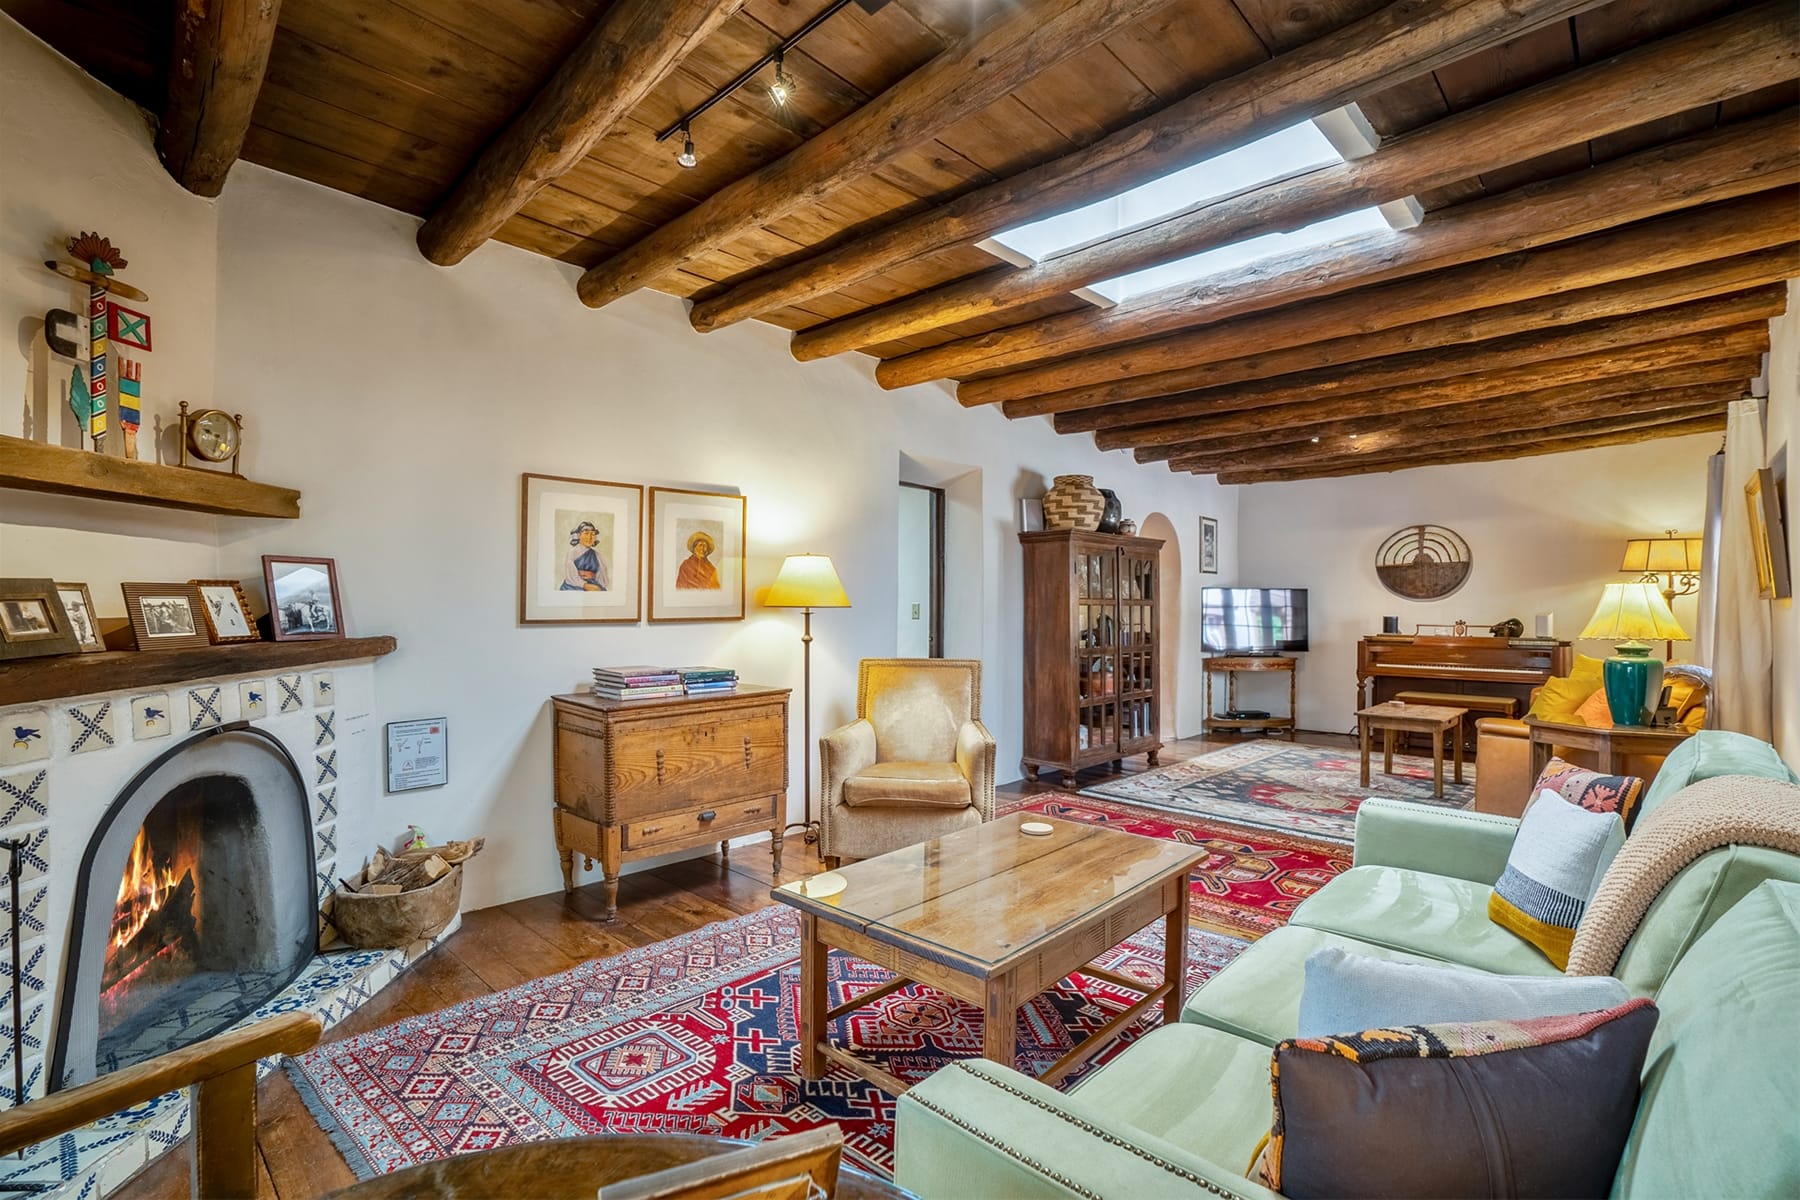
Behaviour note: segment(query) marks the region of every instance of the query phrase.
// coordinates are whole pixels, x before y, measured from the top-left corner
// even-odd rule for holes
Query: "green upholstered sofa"
[[[908,1092],[898,1105],[897,1182],[928,1200],[974,1197],[1266,1197],[1274,1194],[1243,1175],[1272,1117],[1269,1070],[1272,1045],[1295,1034],[1303,964],[1312,951],[1329,945],[1383,957],[1444,962],[1506,974],[1556,974],[1539,951],[1486,919],[1487,896],[1504,867],[1516,819],[1371,799],[1357,815],[1354,867],[1303,903],[1287,926],[1264,937],[1191,996],[1180,1024],[1155,1030],[1066,1094],[1002,1066],[977,1059],[944,1069]],[[1737,844],[1709,852],[1686,868],[1661,891],[1630,941],[1615,972],[1634,994],[1654,998],[1662,1013],[1648,1056],[1637,1123],[1613,1188],[1617,1196],[1800,1196],[1800,1062],[1793,1037],[1800,1026],[1800,857]],[[1666,798],[1698,779],[1727,774],[1800,782],[1768,745],[1739,735],[1707,731],[1678,748],[1646,795],[1640,822]]]

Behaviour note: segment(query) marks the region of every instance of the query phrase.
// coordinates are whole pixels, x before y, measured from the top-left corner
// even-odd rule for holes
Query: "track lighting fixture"
[[[683,140],[683,147],[676,160],[682,168],[694,168],[697,164],[697,157],[691,135],[685,125],[681,129]]]
[[[769,90],[770,99],[778,106],[785,107],[792,98],[794,87],[791,77],[785,73],[783,55],[779,50],[774,57],[775,76]]]

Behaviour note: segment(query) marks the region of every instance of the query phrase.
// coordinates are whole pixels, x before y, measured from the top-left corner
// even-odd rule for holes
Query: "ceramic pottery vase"
[[[1098,489],[1104,501],[1104,506],[1098,527],[1099,532],[1112,533],[1119,533],[1122,516],[1122,506],[1120,500],[1111,489]]]
[[[1055,477],[1053,485],[1043,498],[1044,520],[1046,529],[1092,532],[1098,529],[1105,507],[1105,501],[1099,489],[1095,488],[1090,475],[1063,475]]]
[[[1133,520],[1129,519],[1119,521],[1118,532],[1123,535],[1135,535],[1138,531],[1137,523]]]
[[[1627,643],[1614,647],[1618,654],[1605,660],[1603,671],[1603,683],[1610,715],[1617,726],[1645,726],[1650,724],[1661,692],[1664,668],[1663,662],[1650,656],[1650,646],[1640,643]]]

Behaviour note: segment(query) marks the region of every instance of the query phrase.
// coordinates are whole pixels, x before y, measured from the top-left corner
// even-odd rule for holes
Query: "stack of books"
[[[704,695],[731,692],[737,687],[737,673],[732,669],[701,666],[680,669],[680,675],[686,693],[690,695]]]
[[[593,693],[603,698],[618,700],[681,696],[684,692],[682,673],[672,668],[640,665],[594,669]]]

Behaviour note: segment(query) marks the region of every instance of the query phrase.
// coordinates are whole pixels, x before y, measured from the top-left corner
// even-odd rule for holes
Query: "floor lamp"
[[[818,840],[818,823],[811,815],[811,792],[810,769],[812,758],[810,707],[810,651],[812,640],[809,621],[815,608],[849,608],[850,603],[829,555],[801,554],[787,556],[765,599],[765,608],[800,608],[803,612],[803,736],[804,818],[802,822],[787,824],[786,829],[802,828],[806,842],[812,843]]]

